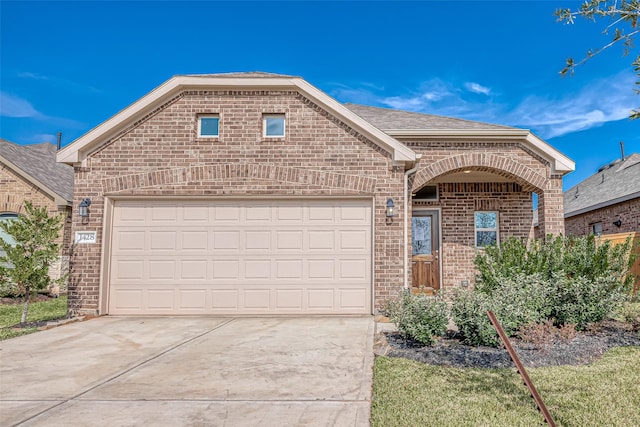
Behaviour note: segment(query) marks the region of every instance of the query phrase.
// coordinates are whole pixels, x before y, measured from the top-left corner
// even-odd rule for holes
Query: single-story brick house
[[[640,232],[640,154],[634,153],[628,156],[614,161],[600,168],[597,172],[568,190],[564,193],[565,217],[565,224],[566,234],[578,236],[591,234],[602,235],[608,235],[621,233]]]
[[[63,229],[58,242],[60,246],[60,253],[58,262],[50,267],[49,273],[52,278],[58,278],[68,270],[69,246],[71,231],[71,219],[73,195],[73,185],[74,173],[73,168],[68,165],[56,162],[56,146],[50,143],[46,143],[27,145],[19,145],[0,138],[0,221],[12,219],[24,212],[24,201],[30,201],[36,207],[45,207],[51,216],[62,214],[65,218]]]
[[[295,314],[370,314],[381,308],[387,299],[404,288],[446,290],[474,283],[473,257],[478,247],[512,236],[532,237],[532,193],[538,193],[541,230],[552,234],[563,233],[562,176],[575,168],[573,162],[527,130],[394,110],[339,103],[301,78],[263,73],[235,73],[229,74],[176,76],[58,152],[58,161],[75,166],[74,206],[91,199],[88,216],[73,215],[74,235],[88,236],[73,247],[69,310],[88,314],[157,315],[204,314],[224,315]]]

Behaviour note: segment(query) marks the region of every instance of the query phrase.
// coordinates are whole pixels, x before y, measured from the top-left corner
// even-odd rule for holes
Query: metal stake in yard
[[[542,399],[538,393],[533,383],[529,377],[516,352],[505,333],[499,322],[492,311],[490,309],[487,314],[492,324],[496,330],[509,354],[529,390],[531,395],[534,399],[547,424],[551,427],[556,427],[555,423],[551,415],[548,411]]]

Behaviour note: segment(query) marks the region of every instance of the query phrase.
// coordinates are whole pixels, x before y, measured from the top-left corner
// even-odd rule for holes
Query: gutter
[[[408,211],[408,203],[409,199],[408,194],[408,180],[409,176],[413,174],[417,171],[422,154],[416,154],[416,160],[413,168],[405,172],[404,177],[403,183],[404,189],[404,273],[404,278],[403,282],[405,291],[409,289],[408,280]]]

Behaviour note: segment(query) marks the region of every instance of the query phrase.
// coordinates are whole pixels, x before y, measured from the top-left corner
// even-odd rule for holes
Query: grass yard
[[[14,328],[12,327],[20,322],[23,306],[22,302],[18,304],[6,304],[0,305],[0,340],[3,340],[35,332],[38,330],[36,326],[29,326],[22,328]],[[66,317],[67,313],[67,296],[40,302],[33,302],[29,304],[27,323],[57,319]]]
[[[504,427],[546,425],[527,389],[515,368],[499,369],[452,368],[428,365],[400,358],[377,357],[375,362],[372,413],[372,426],[386,427],[399,426],[481,426]],[[609,350],[599,361],[591,365],[533,368],[527,370],[538,391],[558,426],[640,426],[640,347],[620,347]]]

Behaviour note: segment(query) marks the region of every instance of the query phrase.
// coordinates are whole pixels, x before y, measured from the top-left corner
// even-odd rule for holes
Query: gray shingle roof
[[[565,217],[569,217],[634,198],[640,198],[640,154],[634,152],[623,161],[619,159],[603,167],[596,173],[565,192],[564,199]]]
[[[374,107],[349,103],[345,103],[346,107],[381,130],[468,130],[515,129],[511,127],[472,121],[462,119],[405,111],[386,108]]]
[[[41,183],[47,188],[69,202],[73,201],[73,194],[74,174],[73,167],[68,165],[56,162],[56,146],[50,143],[45,143],[29,145],[19,145],[0,138],[0,156],[2,157]]]

